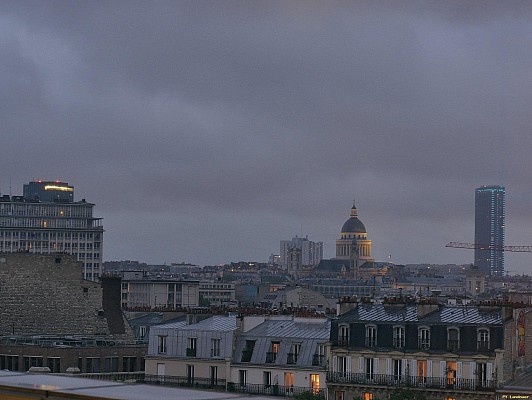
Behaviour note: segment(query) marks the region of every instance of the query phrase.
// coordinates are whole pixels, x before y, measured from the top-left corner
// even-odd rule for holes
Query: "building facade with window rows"
[[[340,400],[356,397],[372,399],[386,398],[395,388],[403,386],[415,391],[422,391],[427,399],[466,398],[494,398],[497,382],[504,380],[503,373],[504,338],[503,315],[500,307],[450,307],[433,304],[365,304],[351,303],[353,309],[341,315],[333,322],[331,330],[332,357],[328,372],[329,398]]]

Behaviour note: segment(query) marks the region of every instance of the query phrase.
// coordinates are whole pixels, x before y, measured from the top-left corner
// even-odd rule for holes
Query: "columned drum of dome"
[[[358,217],[358,212],[354,203],[350,213],[350,217],[343,225],[340,234],[340,238],[336,240],[336,259],[350,260],[350,264],[351,268],[357,268],[365,262],[372,260],[371,255],[371,240],[367,239],[367,232],[364,224]],[[357,271],[350,271],[355,273]]]

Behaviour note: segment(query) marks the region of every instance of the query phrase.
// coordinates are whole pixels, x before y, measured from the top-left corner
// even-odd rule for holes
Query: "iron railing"
[[[313,356],[312,363],[313,366],[325,366],[325,355],[314,354]]]
[[[189,357],[196,357],[196,349],[194,348],[186,348],[186,356]]]
[[[463,390],[486,391],[494,391],[496,388],[496,380],[487,380],[456,378],[438,377],[427,377],[396,375],[361,373],[333,372],[327,372],[327,383],[334,383],[368,385],[399,386],[425,388],[440,388]]]
[[[253,350],[251,349],[245,349],[242,351],[241,362],[250,362],[252,356]]]
[[[291,397],[303,394],[308,392],[313,394],[322,399],[325,399],[325,389],[315,389],[307,387],[285,386],[278,385],[250,384],[242,384],[229,382],[228,385],[227,390],[231,392],[237,392],[258,395],[265,395],[285,397]]]
[[[142,371],[138,372],[123,372],[101,373],[87,373],[75,374],[75,377],[93,379],[97,380],[110,381],[116,381],[143,382],[145,378],[145,373]],[[73,374],[67,374],[70,376]]]
[[[275,352],[267,352],[266,355],[266,363],[275,363],[277,357],[277,353]]]
[[[203,378],[184,376],[173,376],[151,375],[145,375],[144,380],[139,382],[143,383],[156,384],[161,384],[171,386],[193,387],[194,388],[206,389],[225,390],[226,386],[226,379],[221,379]]]
[[[342,336],[340,336],[337,342],[339,347],[340,346],[345,347],[349,345],[349,341],[348,337]]]
[[[455,352],[459,350],[459,340],[453,339],[449,339],[447,342],[447,350]]]
[[[287,356],[287,364],[296,364],[297,362],[298,354],[296,353],[288,353]]]
[[[477,350],[483,352],[489,351],[490,349],[490,342],[488,341],[477,341]]]

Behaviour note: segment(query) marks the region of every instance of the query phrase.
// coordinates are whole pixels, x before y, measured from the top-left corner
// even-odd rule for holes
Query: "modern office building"
[[[74,202],[74,187],[62,182],[37,181],[24,185],[24,196],[14,196],[6,195],[0,196],[0,252],[12,253],[17,252],[26,252],[40,254],[52,254],[65,253],[74,255],[77,259],[83,263],[83,278],[96,281],[101,275],[103,242],[103,233],[102,218],[93,217],[93,209],[94,205],[83,200]]]
[[[161,308],[171,310],[179,309],[185,307],[195,307],[199,306],[199,281],[184,280],[173,278],[166,278],[159,276],[149,276],[146,271],[124,271],[122,274],[122,307],[128,310]]]
[[[26,199],[44,202],[74,202],[74,187],[65,182],[55,181],[33,181],[23,186],[23,197]]]
[[[295,248],[301,250],[301,265],[317,265],[323,257],[323,242],[314,242],[309,240],[308,237],[300,237],[296,236],[291,240],[282,240],[280,243],[280,260],[281,266],[285,269],[287,269],[290,257],[290,251]]]
[[[500,186],[481,186],[475,190],[475,244],[474,265],[476,266],[487,275],[502,276],[504,273],[504,253],[502,250],[504,245],[505,229],[505,188]]]

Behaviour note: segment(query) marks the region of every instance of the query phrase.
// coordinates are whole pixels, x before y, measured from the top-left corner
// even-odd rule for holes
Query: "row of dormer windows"
[[[456,351],[460,350],[460,330],[456,327],[449,327],[447,330],[447,350],[452,351]],[[423,350],[429,350],[431,347],[431,332],[429,327],[418,327],[418,349]],[[477,328],[477,350],[482,351],[490,350],[490,332],[488,328]],[[392,330],[393,334],[392,343],[393,348],[401,349],[405,347],[405,326],[394,326]],[[377,326],[373,325],[366,325],[365,330],[365,347],[378,347],[377,336]],[[340,324],[338,332],[338,346],[349,346],[349,326]]]

